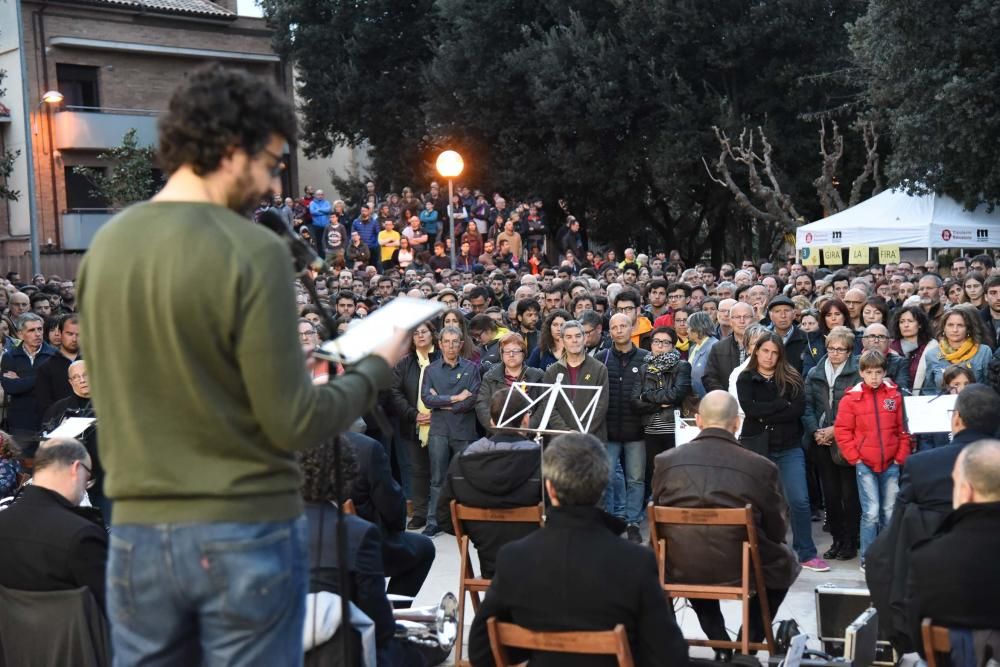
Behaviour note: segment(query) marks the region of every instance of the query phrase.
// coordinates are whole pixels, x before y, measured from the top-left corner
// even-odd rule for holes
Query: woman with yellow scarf
[[[673,349],[679,353],[681,360],[688,360],[689,352],[691,344],[687,322],[692,310],[686,306],[673,310],[673,326],[677,335],[677,339]]]
[[[978,383],[985,383],[987,367],[992,357],[992,351],[984,342],[982,321],[977,309],[967,304],[961,304],[948,309],[940,320],[937,340],[928,344],[924,354],[926,369],[921,394],[933,396],[941,385],[944,372],[952,365],[959,365],[972,371]]]

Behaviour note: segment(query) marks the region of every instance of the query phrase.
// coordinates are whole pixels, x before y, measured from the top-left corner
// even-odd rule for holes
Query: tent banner
[[[809,266],[818,267],[820,264],[820,252],[816,249],[806,247],[800,251],[801,257],[801,263],[805,266]]]
[[[900,249],[898,245],[885,245],[878,247],[879,255],[879,263],[883,264],[894,263],[900,263]]]
[[[842,252],[840,246],[830,246],[822,248],[822,262],[828,266],[838,266],[843,264],[842,259]]]
[[[849,264],[854,265],[869,265],[869,246],[865,245],[852,245],[849,249]]]

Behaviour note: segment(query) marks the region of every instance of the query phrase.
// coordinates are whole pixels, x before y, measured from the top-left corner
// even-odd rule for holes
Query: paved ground
[[[775,616],[776,620],[794,618],[804,632],[815,638],[816,634],[816,612],[814,591],[817,586],[828,583],[844,586],[864,587],[864,577],[859,568],[859,559],[849,561],[831,561],[831,571],[818,574],[804,569]],[[415,604],[421,605],[438,603],[445,592],[457,593],[458,568],[458,550],[455,538],[447,534],[442,534],[433,539],[438,553],[434,565]],[[678,611],[677,617],[685,637],[703,637],[694,612],[686,608]],[[740,624],[739,603],[722,602],[722,608],[729,628],[734,631]],[[821,554],[831,543],[830,535],[821,531],[821,523],[813,523],[814,538]],[[691,655],[701,657],[711,657],[710,649],[694,648]],[[472,616],[470,612],[466,620],[466,625],[471,624]],[[818,648],[818,643],[813,639],[809,644]],[[644,539],[648,535],[645,524],[643,530]],[[760,653],[761,658],[766,659],[766,654]]]

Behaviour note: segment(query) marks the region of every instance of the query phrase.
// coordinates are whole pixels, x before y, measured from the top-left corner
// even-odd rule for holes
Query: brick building
[[[44,266],[53,267],[54,255],[84,251],[97,228],[110,216],[106,203],[92,196],[89,182],[71,172],[74,165],[105,167],[96,155],[119,143],[129,128],[136,128],[141,145],[156,145],[156,116],[165,109],[172,89],[198,64],[214,60],[270,78],[291,95],[291,70],[272,50],[271,33],[262,19],[237,13],[237,0],[21,0],[22,41],[26,70],[23,83],[18,77],[20,66],[0,60],[0,67],[8,70],[6,105],[11,108],[11,121],[0,125],[5,140],[0,149],[27,147],[24,135],[30,127],[40,243]],[[16,257],[28,251],[29,213],[24,186],[21,201],[8,204],[0,213],[0,257]],[[287,188],[297,192],[297,155],[288,156]],[[44,92],[57,89],[63,95],[62,103],[50,105],[41,100]],[[13,177],[13,186],[26,185],[26,160],[16,163],[24,178]],[[0,29],[0,48],[14,39],[6,27]],[[25,106],[30,110],[30,123],[23,123]],[[77,257],[64,272],[73,273]],[[11,11],[0,4],[0,15]]]

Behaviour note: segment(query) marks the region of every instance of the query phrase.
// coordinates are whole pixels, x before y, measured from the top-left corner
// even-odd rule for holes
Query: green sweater
[[[292,451],[313,446],[347,429],[356,418],[373,406],[378,390],[391,384],[391,369],[381,357],[368,358],[327,386],[313,386],[308,378],[298,336],[291,257],[284,243],[272,232],[218,205],[176,202],[149,202],[136,205],[117,215],[99,231],[79,270],[79,301],[83,344],[98,422],[106,494],[115,501],[114,524],[286,520],[301,514],[300,475]]]

